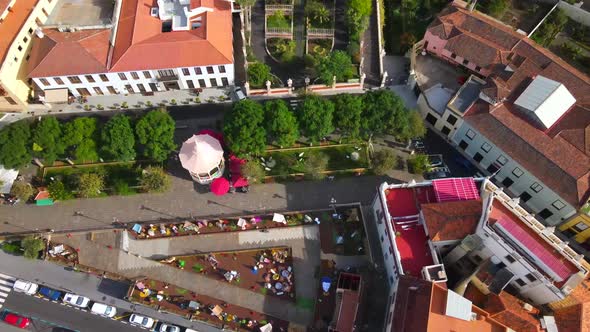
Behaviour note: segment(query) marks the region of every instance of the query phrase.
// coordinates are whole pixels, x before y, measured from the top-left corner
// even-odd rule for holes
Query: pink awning
[[[449,178],[445,179],[434,180],[433,185],[437,202],[461,201],[464,200],[474,200],[480,198],[478,189],[473,178]]]

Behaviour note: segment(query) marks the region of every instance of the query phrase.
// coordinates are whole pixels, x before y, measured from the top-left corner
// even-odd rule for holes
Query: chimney
[[[472,2],[468,4],[468,9],[471,13],[475,8],[477,3],[477,0],[472,0]]]

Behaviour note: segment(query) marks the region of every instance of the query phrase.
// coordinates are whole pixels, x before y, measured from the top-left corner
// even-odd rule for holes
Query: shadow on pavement
[[[103,278],[100,283],[98,287],[98,291],[106,295],[117,298],[122,299],[126,296],[130,285],[129,283],[114,280],[105,278]]]

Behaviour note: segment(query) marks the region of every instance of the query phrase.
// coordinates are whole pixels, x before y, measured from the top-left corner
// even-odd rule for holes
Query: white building
[[[48,103],[62,101],[64,96],[81,96],[138,93],[148,93],[165,90],[222,87],[234,84],[232,32],[232,2],[224,0],[159,0],[156,7],[151,0],[119,0],[115,6],[113,27],[107,29],[83,26],[63,28],[47,28],[33,41],[28,74],[37,88],[39,98]]]

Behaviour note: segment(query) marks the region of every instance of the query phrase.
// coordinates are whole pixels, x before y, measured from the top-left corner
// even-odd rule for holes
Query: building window
[[[187,80],[186,82],[189,89],[193,89],[195,88],[194,84],[192,80]]]
[[[451,56],[452,59],[456,59],[457,55],[454,53],[452,53]]]
[[[151,73],[148,71],[143,71],[143,74],[146,79],[148,79],[152,78]]]
[[[577,232],[581,232],[589,228],[590,228],[590,226],[584,223],[584,222],[580,222],[574,226],[573,227]]]
[[[90,94],[89,90],[85,88],[78,88],[76,89],[78,93],[82,96],[89,96]]]
[[[515,281],[518,285],[522,287],[526,285],[526,281],[525,283],[522,279],[518,278],[516,279],[515,280]]]
[[[45,8],[42,8],[42,12],[47,18],[49,15]]]
[[[490,151],[492,147],[491,145],[487,143],[483,143],[481,147],[482,150],[487,153],[488,152]]]
[[[441,130],[441,131],[443,134],[448,136],[449,135],[451,130],[448,127],[444,126]]]
[[[79,77],[75,76],[69,76],[68,79],[70,82],[70,83],[75,84],[81,83],[81,81]]]
[[[149,83],[149,88],[150,86],[151,91],[155,92],[158,91],[157,85],[154,83]]]
[[[210,81],[212,87],[217,87],[217,85],[218,87],[217,82],[215,78],[211,78]]]
[[[137,80],[139,79],[139,76],[137,72],[131,72],[132,79]]]
[[[459,147],[464,150],[466,150],[469,145],[468,143],[463,140],[461,140],[460,144],[459,142]]]
[[[98,95],[102,95],[104,94],[100,88],[101,87],[95,87],[93,88],[96,94]]]
[[[213,74],[214,72],[214,71],[213,67],[209,66],[207,66],[206,69],[208,74]]]
[[[436,124],[437,120],[437,118],[431,114],[430,113],[426,116],[425,120],[429,123],[434,126]]]
[[[456,123],[457,119],[454,115],[449,114],[447,118],[447,122],[452,125],[454,125]]]
[[[182,68],[182,71],[183,75],[188,76],[190,75],[189,69],[187,68]]]
[[[521,195],[519,197],[521,201],[526,202],[532,198],[532,197],[529,193],[525,191],[526,192],[521,193]]]
[[[553,214],[549,209],[546,208],[539,212],[538,216],[544,219],[546,219],[550,218]]]
[[[509,188],[514,182],[511,178],[507,177],[502,181],[502,185],[507,188]]]
[[[117,94],[117,91],[113,88],[115,87],[109,86],[107,86],[107,90],[108,90],[110,94]]]
[[[535,193],[539,193],[543,188],[543,186],[541,186],[538,182],[534,182],[530,187]]]
[[[479,163],[480,162],[483,160],[483,156],[479,153],[476,153],[473,158],[475,161]]]
[[[513,256],[509,255],[506,255],[505,258],[509,263],[515,263],[516,261]]]
[[[527,279],[531,282],[535,282],[537,279],[533,274],[529,273],[526,276]]]
[[[480,66],[476,66],[475,69],[475,71],[479,72],[481,69],[481,67]]]
[[[146,90],[143,84],[137,84],[137,87],[140,92],[141,93],[145,93],[146,91]]]
[[[33,30],[33,28],[29,28],[28,33],[31,34],[32,34]]]
[[[499,169],[498,165],[495,163],[493,163],[489,165],[486,170],[492,174],[496,173]]]
[[[13,58],[14,62],[18,62],[18,58],[16,57]]]
[[[28,54],[25,59],[27,61],[29,61],[30,57],[30,54]]]
[[[108,77],[104,74],[100,74],[99,76],[100,78],[103,82],[107,82],[109,81]]]
[[[8,103],[12,105],[16,105],[17,104],[13,98],[9,97],[5,97],[5,99]]]
[[[219,73],[226,73],[226,70],[224,65],[219,65],[221,66],[218,66]]]
[[[127,78],[125,74],[126,73],[118,73],[119,78],[122,80],[127,80]]]
[[[558,200],[556,200],[556,201],[552,203],[552,205],[556,210],[560,210],[564,208],[565,206],[565,205],[562,201]]]
[[[469,129],[468,129],[465,135],[468,138],[472,140],[476,135],[476,134],[473,130]]]
[[[23,39],[23,43],[27,43],[28,41],[28,37],[25,36]]]
[[[86,80],[91,83],[94,83],[95,81],[95,80],[92,75],[85,75]]]
[[[507,158],[502,155],[501,155],[497,158],[496,162],[501,165],[502,165],[502,166],[506,164],[508,160],[507,159]]]
[[[59,85],[64,85],[64,83],[62,79],[58,77],[55,77],[53,78],[55,82]]]
[[[129,84],[127,84],[126,86],[125,84],[125,89],[127,93],[134,93],[133,87]]]
[[[222,77],[221,79],[222,83],[222,87],[223,85],[224,87],[229,85],[228,79],[226,77]]]
[[[50,85],[47,79],[43,78],[41,78],[40,81],[44,86],[46,86]]]
[[[202,73],[202,71],[200,67],[194,67],[194,72],[195,70],[196,75],[201,75]]]
[[[202,87],[200,88],[206,87],[205,81],[204,79],[200,79],[198,80],[199,86],[200,87]]]
[[[466,59],[465,58],[462,62],[463,65],[467,66],[469,63],[470,62]]]
[[[17,51],[22,51],[22,46],[19,45],[17,49],[19,50]]]
[[[516,167],[512,172],[512,174],[518,178],[522,176],[525,173],[518,167]]]

